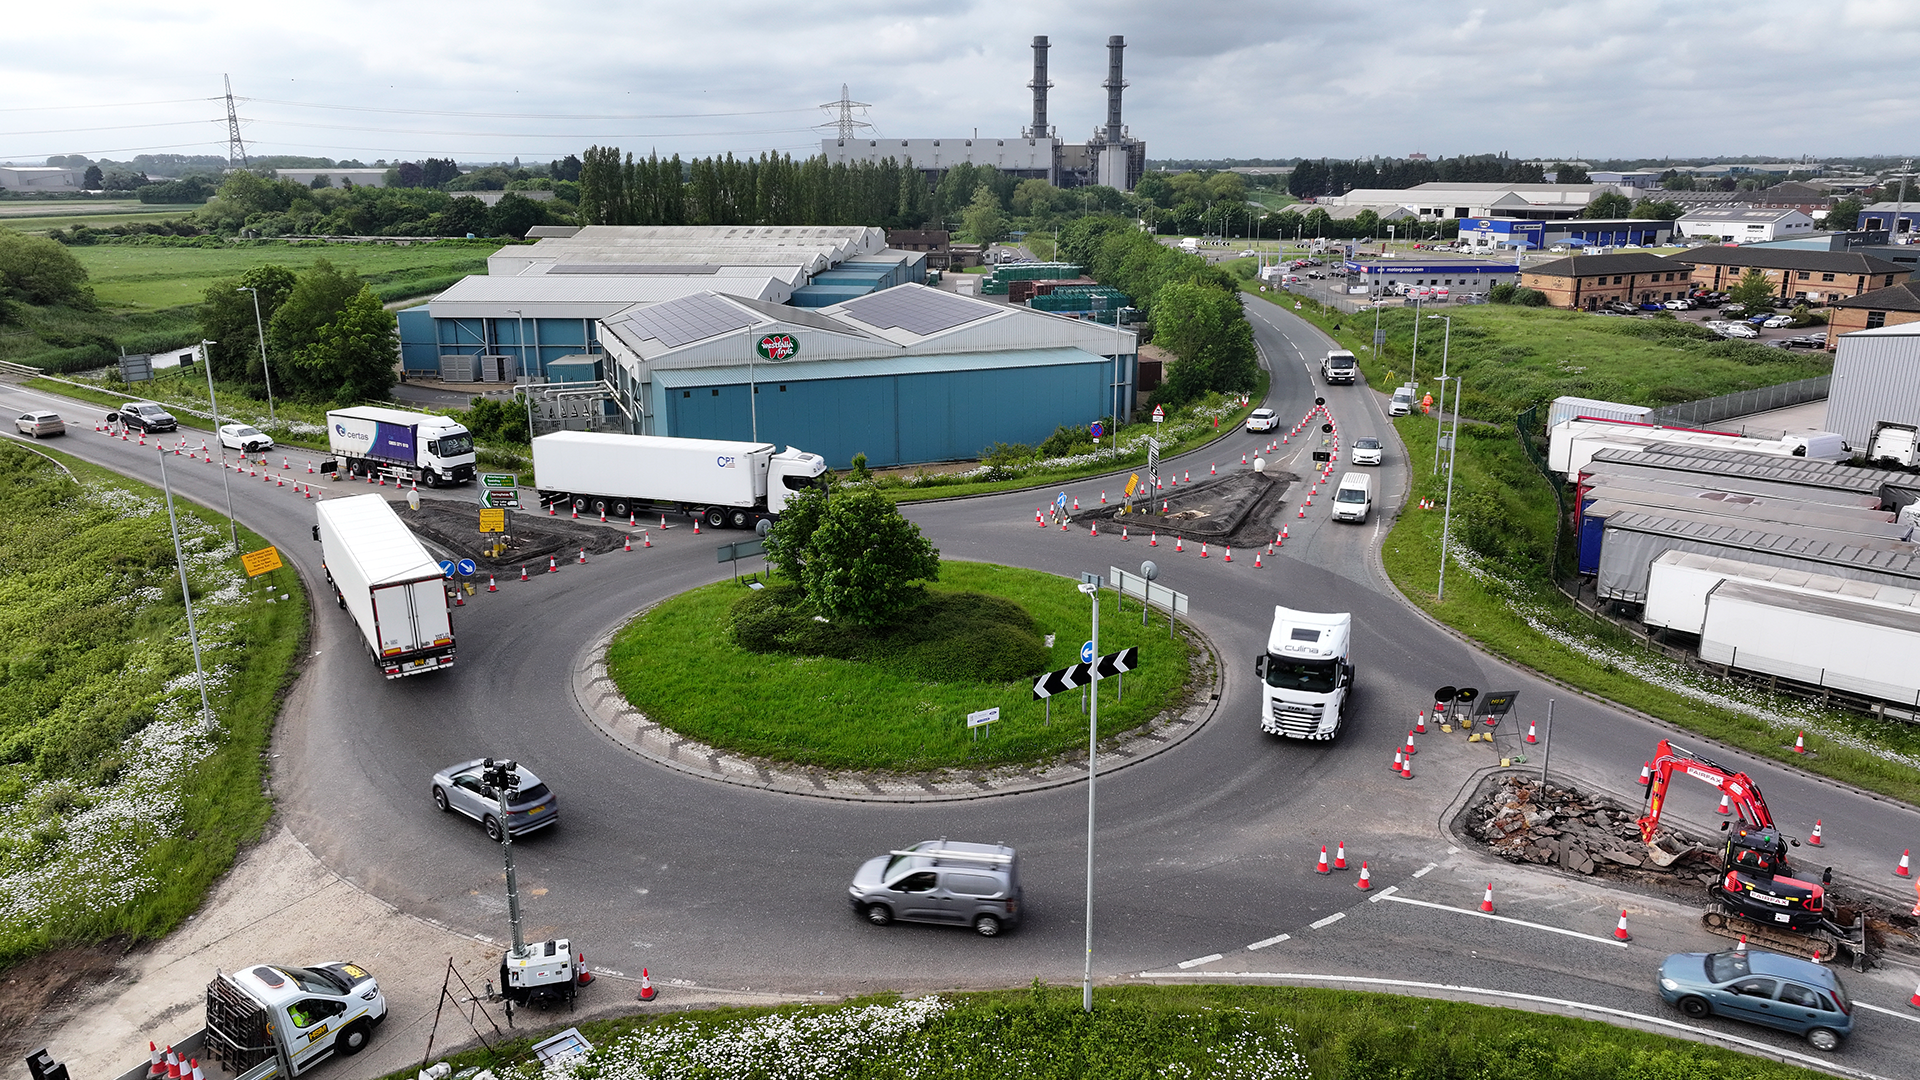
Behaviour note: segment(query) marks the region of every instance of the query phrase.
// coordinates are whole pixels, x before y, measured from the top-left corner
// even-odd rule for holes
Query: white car
[[[1751,326],[1743,323],[1730,323],[1724,326],[1716,328],[1722,335],[1732,338],[1747,339],[1753,339],[1759,336],[1758,330]]]
[[[1245,422],[1245,430],[1249,432],[1274,430],[1277,426],[1279,421],[1274,410],[1266,408],[1252,410]]]
[[[1350,462],[1356,465],[1378,465],[1382,464],[1383,446],[1379,438],[1371,436],[1360,436],[1353,442],[1350,452]]]
[[[217,433],[220,444],[224,447],[238,450],[244,453],[262,452],[273,448],[275,444],[271,437],[248,425],[235,423],[223,425],[219,428]]]
[[[1793,324],[1793,320],[1792,316],[1784,314],[1779,314],[1767,319],[1761,325],[1766,328],[1782,328],[1789,327]]]

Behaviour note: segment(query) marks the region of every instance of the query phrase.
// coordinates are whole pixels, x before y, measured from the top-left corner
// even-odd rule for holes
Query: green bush
[[[1031,615],[1015,601],[978,592],[931,593],[918,589],[899,617],[883,627],[865,627],[841,621],[821,622],[801,587],[776,583],[767,589],[752,591],[733,604],[729,614],[729,634],[735,645],[752,652],[825,657],[869,663],[892,669],[902,675],[933,682],[983,681],[1006,682],[1029,677],[1047,667],[1047,650]]]
[[[1094,441],[1089,429],[1077,426],[1060,425],[1057,430],[1039,445],[1038,452],[1042,458],[1057,458],[1093,450]]]

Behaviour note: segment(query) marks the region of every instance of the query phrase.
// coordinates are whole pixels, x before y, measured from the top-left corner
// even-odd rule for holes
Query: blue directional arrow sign
[[[456,569],[461,576],[472,576],[476,571],[477,567],[475,561],[465,558],[461,558],[456,565]]]
[[[1090,641],[1086,641],[1083,645],[1080,651],[1080,663],[1091,663],[1094,659],[1094,644]]]
[[[1064,509],[1067,504],[1067,495],[1063,492],[1061,492],[1056,499],[1056,505],[1059,507]]]
[[[455,576],[456,568],[456,564],[450,560],[439,560],[438,565],[445,577],[450,580]]]

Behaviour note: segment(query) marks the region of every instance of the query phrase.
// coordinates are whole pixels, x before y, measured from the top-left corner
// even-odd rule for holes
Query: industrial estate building
[[[1459,241],[1477,250],[1507,249],[1520,250],[1546,250],[1562,246],[1572,248],[1637,246],[1650,247],[1663,245],[1671,239],[1674,230],[1673,221],[1644,219],[1566,219],[1549,221],[1506,217],[1462,219],[1459,224]]]
[[[1911,267],[1902,267],[1865,254],[1780,246],[1704,247],[1687,250],[1683,258],[1695,266],[1694,281],[1697,287],[1714,291],[1725,291],[1737,284],[1748,269],[1757,270],[1776,286],[1776,295],[1785,298],[1803,299],[1811,303],[1823,303],[1890,286],[1912,274]]]
[[[1779,240],[1814,232],[1813,217],[1796,209],[1777,209],[1746,207],[1721,207],[1688,210],[1677,222],[1676,231],[1683,236],[1739,243]]]
[[[1350,288],[1365,287],[1370,294],[1403,293],[1410,287],[1444,288],[1470,294],[1484,294],[1497,284],[1518,284],[1520,269],[1518,263],[1464,259],[1448,259],[1437,255],[1419,260],[1385,259],[1374,261],[1350,259],[1343,264],[1350,277]]]
[[[1896,284],[1834,301],[1830,306],[1828,348],[1835,349],[1844,336],[1853,332],[1920,323],[1920,283],[1909,278]],[[1874,393],[1883,392],[1879,386],[1874,385]]]
[[[1692,290],[1693,266],[1675,259],[1644,252],[1626,252],[1609,254],[1577,255],[1527,267],[1521,274],[1521,284],[1548,295],[1550,306],[1592,311],[1609,302],[1635,304],[1669,300],[1685,296]]]
[[[49,166],[24,166],[0,165],[0,189],[12,191],[44,192],[49,191],[78,191],[82,189],[83,170]]]
[[[1323,197],[1317,202],[1333,213],[1335,208],[1345,208],[1344,217],[1371,208],[1386,221],[1397,215],[1415,217],[1424,221],[1476,218],[1515,218],[1531,220],[1553,220],[1579,217],[1596,195],[1616,191],[1613,185],[1579,184],[1536,184],[1484,182],[1429,182],[1406,189],[1355,189],[1341,195]]]
[[[1903,322],[1838,335],[1826,420],[1827,429],[1841,435],[1856,451],[1866,451],[1877,429],[1882,423],[1920,427],[1920,312],[1909,311]]]

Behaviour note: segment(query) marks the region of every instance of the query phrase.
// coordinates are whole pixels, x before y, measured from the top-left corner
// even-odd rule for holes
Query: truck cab
[[[790,446],[769,458],[766,491],[766,506],[769,514],[778,515],[784,511],[789,500],[808,490],[822,487],[827,469],[823,458],[819,455],[797,450]]]
[[[298,1076],[331,1057],[355,1055],[369,1043],[373,1027],[385,1018],[388,1007],[376,981],[366,970],[353,963],[335,962],[302,967],[262,963],[235,973],[218,975],[207,989],[206,1056],[236,1080],[259,1080]]]
[[[1329,384],[1352,384],[1356,381],[1357,362],[1353,353],[1346,350],[1331,350],[1325,354],[1322,364],[1322,379]]]
[[[1277,606],[1266,651],[1255,658],[1255,673],[1261,680],[1261,731],[1297,739],[1330,740],[1338,735],[1354,678],[1354,667],[1348,659],[1352,618],[1350,613],[1315,613]]]

